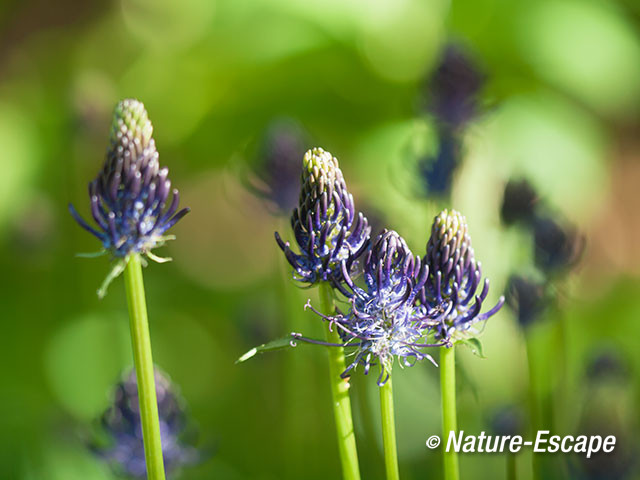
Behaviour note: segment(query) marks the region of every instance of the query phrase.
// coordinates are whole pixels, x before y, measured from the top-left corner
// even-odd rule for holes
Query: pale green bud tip
[[[114,111],[112,124],[110,134],[110,144],[116,144],[120,143],[123,137],[127,137],[137,143],[139,142],[141,147],[144,148],[150,143],[152,136],[153,128],[143,104],[137,100],[133,99],[125,99],[118,103]]]
[[[466,219],[462,214],[455,210],[444,209],[434,220],[432,231],[432,236],[431,241],[434,241],[441,245],[445,245],[449,244],[452,252],[461,246],[462,242],[469,242],[468,235],[468,228]]]
[[[467,230],[466,218],[462,214],[455,210],[451,209],[452,210],[445,209],[434,219],[434,228],[436,228],[443,233],[449,230],[455,235],[460,229]]]
[[[324,191],[325,186],[333,186],[337,180],[342,181],[342,174],[339,168],[338,161],[332,154],[320,148],[314,148],[307,151],[303,159],[302,180],[303,186],[313,186],[320,191]]]

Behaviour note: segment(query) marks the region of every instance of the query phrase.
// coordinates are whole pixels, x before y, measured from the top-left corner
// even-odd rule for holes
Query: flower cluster
[[[331,317],[313,310],[338,330],[344,347],[354,348],[354,359],[341,376],[346,377],[359,364],[364,365],[364,373],[368,374],[372,365],[379,364],[381,368],[378,384],[383,385],[387,380],[395,358],[399,358],[401,366],[411,366],[424,358],[436,363],[424,349],[441,346],[451,347],[455,342],[469,338],[478,333],[472,326],[489,318],[499,310],[504,302],[502,296],[494,307],[482,314],[482,305],[488,294],[489,280],[484,280],[481,292],[477,292],[482,277],[480,264],[476,262],[467,229],[466,220],[458,212],[445,210],[435,218],[424,261],[412,254],[403,238],[394,231],[383,231],[369,246],[363,257],[363,287],[358,286],[354,281],[345,261],[342,262],[342,282],[335,282],[334,287],[348,299],[349,310]],[[308,340],[298,335],[297,339]]]
[[[120,102],[115,108],[105,163],[97,176],[89,185],[91,213],[98,228],[91,227],[77,212],[73,206],[69,205],[71,213],[79,224],[102,242],[104,248],[115,258],[124,258],[133,253],[141,253],[149,255],[151,250],[170,238],[164,234],[190,211],[187,207],[178,212],[179,194],[177,189],[172,190],[167,168],[159,168],[159,156],[152,136],[153,128],[143,104],[137,100],[127,99]]]
[[[275,237],[278,244],[293,267],[299,281],[312,285],[321,281],[339,281],[342,272],[341,265],[343,261],[350,267],[366,248],[370,232],[367,220],[362,213],[356,213],[353,197],[348,191],[336,158],[319,147],[306,152],[303,161],[299,205],[293,212],[291,223],[296,241],[301,252],[297,254],[291,250],[289,242],[285,243],[276,231]]]
[[[345,297],[348,308],[344,313],[337,309],[335,314],[319,312],[308,304],[314,312],[328,322],[330,329],[336,329],[342,343],[330,343],[307,338],[298,333],[292,333],[293,339],[327,346],[348,348],[354,358],[341,375],[345,379],[356,366],[362,365],[367,375],[373,365],[380,365],[379,385],[385,385],[396,357],[402,366],[410,366],[425,358],[436,363],[427,352],[428,347],[450,346],[459,341],[465,341],[479,332],[472,326],[489,318],[499,310],[504,302],[502,296],[493,308],[482,313],[482,306],[488,295],[489,279],[482,280],[481,266],[475,259],[465,218],[457,212],[445,210],[435,218],[424,259],[414,255],[403,238],[393,230],[384,230],[372,240],[367,221],[360,212],[356,217],[352,196],[348,192],[336,159],[318,147],[307,152],[303,161],[302,185],[299,206],[293,213],[292,226],[301,253],[295,254],[276,232],[276,240],[291,265],[298,280],[311,285],[320,282],[329,282],[335,290]]]
[[[105,411],[101,418],[101,423],[110,440],[107,446],[92,445],[92,450],[101,458],[108,462],[116,472],[135,478],[146,478],[146,467],[136,377],[133,369],[115,388],[112,405]],[[187,428],[187,417],[183,402],[166,376],[156,369],[155,379],[162,443],[163,458],[166,471],[170,473],[182,467],[196,463],[200,460],[200,453],[194,446],[185,442],[183,438]]]

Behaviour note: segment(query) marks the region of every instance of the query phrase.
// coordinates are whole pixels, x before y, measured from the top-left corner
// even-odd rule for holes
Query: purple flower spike
[[[436,340],[446,342],[449,346],[459,340],[474,336],[477,332],[473,327],[476,323],[484,321],[496,313],[504,303],[504,297],[500,297],[498,303],[488,311],[481,313],[482,305],[488,295],[489,280],[480,281],[482,276],[480,263],[476,262],[465,217],[454,210],[444,210],[435,218],[427,247],[427,253],[425,260],[429,266],[429,277],[418,297],[418,303],[428,311],[435,324],[432,328],[434,332]]]
[[[342,277],[341,263],[345,261],[349,271],[356,258],[362,254],[366,248],[369,240],[370,228],[366,219],[362,214],[356,212],[352,196],[348,191],[336,158],[319,147],[306,152],[303,160],[302,183],[298,207],[293,211],[291,222],[300,253],[293,252],[289,243],[282,240],[279,234],[275,233],[276,240],[294,270],[294,276],[298,281],[311,285],[321,281],[339,282]]]
[[[99,174],[89,185],[90,209],[96,228],[89,225],[77,212],[73,206],[69,205],[71,213],[78,223],[102,242],[104,249],[117,259],[126,259],[130,254],[140,253],[149,255],[151,250],[171,238],[165,234],[178,221],[189,212],[188,208],[178,211],[179,198],[177,189],[172,189],[167,169],[159,167],[158,154],[152,134],[153,128],[143,104],[137,100],[127,99],[120,102],[115,108],[105,162]]]

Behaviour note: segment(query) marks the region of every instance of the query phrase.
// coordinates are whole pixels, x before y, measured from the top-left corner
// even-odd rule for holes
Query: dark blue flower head
[[[512,275],[508,281],[506,289],[506,302],[510,309],[514,312],[521,327],[525,328],[534,323],[544,312],[550,303],[550,299],[545,287],[545,283],[520,275]]]
[[[465,50],[458,46],[451,44],[446,47],[429,83],[429,100],[428,109],[436,118],[440,122],[455,128],[463,127],[477,115],[479,109],[477,96],[484,84],[485,77],[472,57]]]
[[[409,366],[425,358],[434,360],[420,349],[431,346],[424,343],[424,332],[430,320],[424,309],[415,305],[415,298],[428,278],[428,267],[422,263],[419,257],[414,257],[403,239],[394,231],[384,231],[377,237],[364,256],[364,289],[354,283],[344,263],[343,273],[346,286],[337,285],[338,289],[349,298],[350,307],[348,312],[334,317],[323,317],[331,322],[333,328],[337,328],[346,346],[355,348],[355,359],[342,375],[346,377],[353,368],[360,364],[364,365],[364,373],[367,375],[372,365],[379,363],[381,368],[378,384],[382,385],[387,381],[395,356],[402,360],[400,365]]]
[[[472,326],[491,317],[503,306],[504,298],[500,298],[497,304],[487,312],[481,313],[482,305],[488,294],[489,288],[489,280],[485,279],[482,285],[482,290],[478,291],[481,281],[481,265],[475,259],[465,217],[454,210],[444,210],[435,218],[427,245],[425,261],[429,267],[429,277],[420,294],[419,303],[428,309],[435,323],[434,331],[436,339],[451,344],[477,333]]]
[[[606,348],[596,353],[589,361],[586,368],[586,379],[591,383],[597,383],[616,382],[624,384],[630,380],[630,373],[628,363],[621,352],[613,348]]]
[[[422,273],[420,284],[424,284],[428,274],[428,269],[418,258],[414,257],[403,238],[393,230],[384,230],[378,236],[367,251],[364,257],[363,275],[366,286],[366,291],[374,295],[379,308],[389,311],[395,310],[397,306],[408,302],[412,302],[420,288],[416,288],[415,273]],[[356,291],[361,291],[353,283],[348,275],[346,275],[348,285],[353,287]]]
[[[107,446],[92,446],[95,453],[108,462],[116,472],[135,478],[146,478],[146,467],[139,406],[138,392],[135,371],[132,370],[115,388],[112,405],[106,410],[101,419],[102,426],[110,441]],[[179,397],[170,381],[156,368],[155,378],[164,464],[168,474],[184,466],[199,462],[200,453],[193,445],[187,444],[184,438],[188,425],[183,399]]]
[[[539,202],[539,198],[535,189],[526,179],[516,180],[513,179],[508,181],[505,187],[500,211],[502,222],[506,225],[511,225],[520,222],[527,224],[531,223],[535,217],[537,207]]]
[[[495,410],[492,415],[489,423],[492,434],[500,436],[509,436],[522,435],[524,431],[525,418],[523,413],[519,407],[515,405],[505,405]]]
[[[91,212],[97,228],[90,226],[77,212],[73,206],[69,205],[71,213],[80,225],[98,238],[114,258],[123,259],[134,253],[150,254],[151,250],[169,239],[165,233],[188,212],[188,208],[178,211],[179,197],[177,188],[172,190],[167,168],[160,168],[155,143],[152,137],[153,128],[142,103],[131,98],[120,102],[115,108],[106,157],[102,170],[89,185]]]
[[[271,200],[279,213],[289,213],[295,207],[300,190],[300,184],[299,163],[304,154],[307,135],[298,123],[289,119],[279,119],[268,126],[261,140],[258,151],[258,164],[256,172],[262,184],[253,188],[261,195]]]
[[[535,247],[534,258],[536,266],[545,273],[552,274],[568,270],[576,264],[584,248],[584,239],[575,228],[570,225],[564,224],[550,217],[545,216],[537,218],[534,223],[534,239]]]
[[[352,196],[348,191],[336,158],[320,148],[314,148],[304,155],[301,182],[301,190],[298,207],[293,211],[291,222],[296,241],[300,249],[300,254],[293,253],[288,242],[285,243],[276,231],[276,240],[295,272],[297,280],[311,285],[321,281],[338,281],[341,276],[341,262],[345,261],[349,270],[354,261],[366,248],[369,238],[370,228],[366,219],[361,213],[356,213]]]
[[[432,157],[428,155],[423,157],[418,160],[418,172],[423,180],[425,193],[431,196],[438,196],[442,197],[450,194],[455,173],[462,160],[461,156],[462,142],[459,134],[447,127],[438,129],[438,149],[436,155]]]

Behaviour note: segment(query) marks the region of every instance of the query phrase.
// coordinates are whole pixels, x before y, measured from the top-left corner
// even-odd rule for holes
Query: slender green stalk
[[[550,431],[564,431],[568,428],[566,420],[571,417],[567,400],[570,396],[567,388],[570,382],[568,380],[568,355],[567,340],[568,336],[566,320],[562,313],[558,313],[556,324],[557,333],[556,342],[556,361],[554,367],[557,377],[553,390],[555,394],[555,398],[552,421],[548,426]],[[561,456],[564,461],[567,456]]]
[[[442,403],[443,436],[442,440],[444,465],[444,476],[445,480],[459,480],[459,468],[457,454],[453,449],[447,453],[445,448],[450,432],[457,431],[456,395],[455,364],[455,347],[447,348],[441,346],[440,353],[441,387]]]
[[[352,388],[352,399],[355,397],[354,401],[358,406],[359,415],[353,420],[361,425],[363,434],[365,438],[375,438],[378,434],[376,428],[377,416],[374,412],[371,404],[370,393],[370,388],[379,389],[375,382],[371,382],[369,377],[362,375],[356,375],[351,378],[352,386],[354,386],[354,381],[356,388]],[[365,455],[383,461],[382,457],[379,457],[380,451],[376,448],[369,448],[374,446],[364,443]],[[363,446],[361,443],[360,448],[360,454],[363,454]]]
[[[397,453],[395,425],[394,410],[392,381],[391,372],[389,372],[389,377],[386,383],[380,389],[381,414],[384,452],[386,476],[387,480],[399,480],[399,473]]]
[[[338,445],[343,475],[344,480],[360,480],[360,475],[352,416],[348,382],[342,379],[340,375],[345,369],[344,349],[340,346],[327,348],[329,356],[329,368],[334,415],[336,426]],[[327,282],[322,282],[320,286],[320,296],[323,312],[329,315],[334,314],[334,308],[331,285]],[[327,342],[332,343],[343,343],[335,326],[331,332],[327,327]]]
[[[507,480],[517,480],[517,471],[516,454],[508,452],[507,454],[506,465],[506,476]]]
[[[536,431],[540,430],[542,414],[540,408],[537,391],[538,374],[534,356],[534,347],[530,332],[525,332],[524,336],[526,351],[529,380],[529,392],[530,426],[532,435],[536,435]],[[541,464],[541,460],[538,453],[532,452],[532,465],[533,479],[540,479]]]
[[[142,272],[140,255],[136,254],[130,256],[124,273],[127,298],[129,309],[132,343],[137,381],[147,474],[148,480],[164,480],[165,476],[159,422],[152,355]]]

